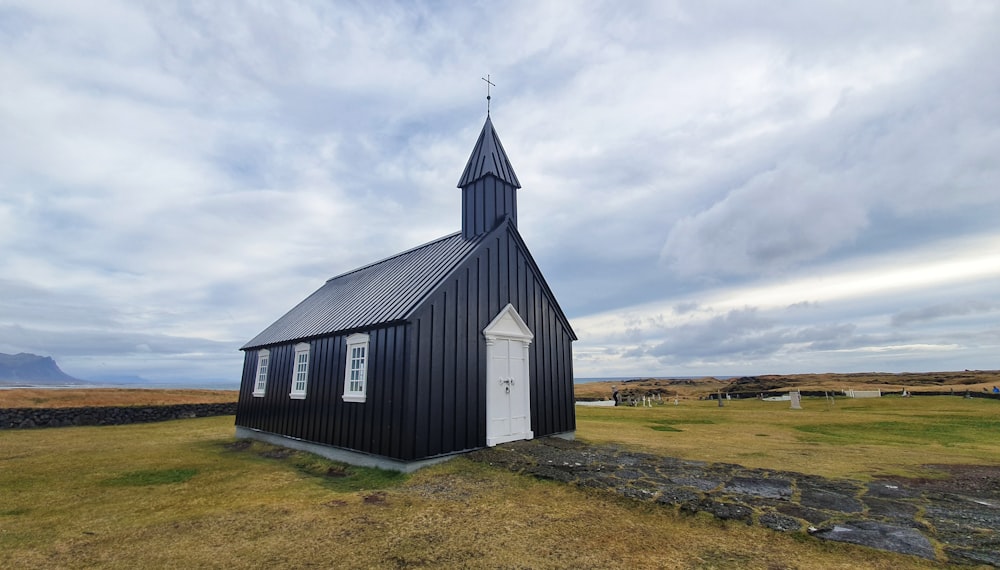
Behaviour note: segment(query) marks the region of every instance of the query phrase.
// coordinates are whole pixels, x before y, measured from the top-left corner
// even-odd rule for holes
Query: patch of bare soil
[[[247,449],[252,445],[252,441],[248,439],[240,439],[224,445],[227,450],[234,451],[243,451]]]
[[[286,459],[294,453],[294,450],[287,448],[274,446],[276,447],[268,449],[257,453],[262,457],[273,459]]]
[[[341,478],[346,477],[350,474],[345,466],[341,465],[336,465],[329,467],[325,473],[326,477],[337,478]]]
[[[461,502],[465,502],[472,498],[474,494],[474,489],[468,487],[464,479],[451,475],[439,476],[420,484],[414,484],[409,487],[410,491],[426,498],[442,499]]]
[[[363,503],[366,504],[381,505],[387,503],[387,494],[383,492],[376,492],[363,496]]]

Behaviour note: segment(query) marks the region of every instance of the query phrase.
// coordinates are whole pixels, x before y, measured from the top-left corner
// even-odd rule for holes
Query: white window
[[[345,382],[343,400],[350,402],[366,402],[366,382],[369,346],[369,335],[358,333],[347,337],[347,352]]]
[[[263,397],[265,394],[267,381],[269,361],[269,350],[263,349],[258,352],[257,373],[253,391],[252,394],[255,397]]]
[[[307,343],[300,343],[295,346],[294,364],[292,374],[290,398],[295,399],[304,399],[306,395],[307,382],[308,378],[310,345]]]

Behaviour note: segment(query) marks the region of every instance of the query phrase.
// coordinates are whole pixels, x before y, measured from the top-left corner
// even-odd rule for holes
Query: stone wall
[[[954,396],[974,398],[980,398],[1000,400],[1000,395],[991,392],[962,389],[957,388],[953,390],[923,391],[909,392],[910,396]],[[751,399],[759,396],[764,398],[788,395],[788,390],[783,391],[768,391],[731,393],[732,399]],[[833,396],[839,399],[845,398],[842,390],[831,390],[829,391],[800,391],[800,395],[804,397],[818,397]],[[902,395],[902,390],[881,390],[882,396],[898,396]],[[718,396],[714,393],[704,396],[710,400],[715,400]],[[877,385],[871,389],[878,389]]]
[[[162,406],[47,408],[0,408],[0,429],[16,429],[46,427],[118,425],[136,423],[143,423],[200,417],[227,415],[236,415],[236,402],[231,403],[166,405]]]

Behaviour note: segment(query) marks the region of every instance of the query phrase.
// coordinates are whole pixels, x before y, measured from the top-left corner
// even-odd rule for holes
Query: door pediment
[[[515,310],[512,304],[508,303],[483,331],[484,336],[489,340],[494,340],[498,338],[509,338],[521,340],[530,343],[533,338],[533,334]]]

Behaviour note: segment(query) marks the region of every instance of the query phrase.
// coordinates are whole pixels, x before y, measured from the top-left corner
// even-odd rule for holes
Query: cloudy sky
[[[69,374],[90,380],[131,374],[154,380],[237,381],[241,371],[240,346],[332,276],[460,229],[458,180],[486,115],[484,75],[493,78],[492,118],[520,180],[519,228],[576,331],[575,368],[577,377],[1000,369],[1000,5],[991,1],[684,2],[221,2],[0,0],[0,352],[52,355]]]

